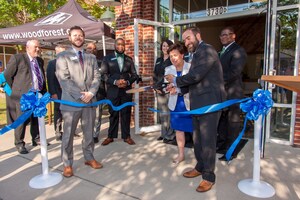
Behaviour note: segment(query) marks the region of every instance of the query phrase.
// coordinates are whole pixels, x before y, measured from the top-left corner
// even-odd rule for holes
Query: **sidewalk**
[[[126,200],[141,199],[146,200],[150,199],[157,200],[203,199],[214,200],[246,200],[257,199],[243,193],[238,189],[237,185],[240,180],[252,178],[253,140],[250,139],[237,158],[228,165],[224,162],[216,161],[216,172],[217,178],[216,183],[211,191],[204,193],[199,193],[195,191],[202,177],[188,179],[183,177],[182,173],[195,165],[193,150],[186,148],[186,160],[175,168],[171,162],[177,151],[176,146],[168,145],[156,140],[159,135],[159,132],[149,133],[144,136],[134,134],[134,129],[132,129],[132,137],[138,144],[131,146],[119,139],[107,146],[100,145],[107,134],[108,123],[107,118],[102,127],[101,140],[95,147],[95,158],[103,164],[104,168],[96,170],[84,165],[81,144],[82,137],[74,138],[74,176],[70,178],[64,178],[58,185],[45,189],[31,189],[28,182],[37,175],[42,174],[40,150],[39,146],[33,148],[30,143],[31,139],[28,133],[25,140],[29,154],[22,155],[17,152],[13,144],[14,136],[12,131],[0,136],[0,200],[20,200],[45,199],[92,200],[96,199],[107,200]],[[293,200],[300,199],[300,149],[282,145],[267,143],[265,157],[261,162],[261,180],[268,182],[275,188],[276,194],[270,199],[275,200],[280,199]],[[53,126],[46,125],[47,137],[50,144],[48,148],[49,171],[62,173],[63,168],[60,156],[60,142],[55,141]]]

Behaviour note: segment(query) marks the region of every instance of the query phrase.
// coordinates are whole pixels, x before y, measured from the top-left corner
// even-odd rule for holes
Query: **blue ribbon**
[[[7,82],[3,73],[0,73],[0,84],[3,88],[5,92],[8,96],[11,96],[12,92],[12,91],[8,83]]]
[[[236,139],[232,144],[226,153],[225,157],[227,161],[230,159],[236,147],[244,134],[248,118],[250,120],[257,120],[260,115],[265,116],[270,110],[270,109],[273,105],[273,101],[271,97],[271,93],[266,90],[258,89],[254,91],[253,96],[251,99],[244,103],[241,103],[240,106],[241,110],[246,113],[245,121],[244,122],[244,126],[238,137]]]
[[[34,117],[41,117],[46,115],[47,114],[47,110],[46,105],[51,101],[75,107],[89,107],[96,106],[102,104],[107,104],[111,106],[113,110],[118,111],[122,109],[127,106],[132,106],[137,105],[133,102],[127,102],[119,106],[114,106],[110,100],[102,100],[94,103],[88,104],[84,104],[71,102],[62,100],[52,99],[51,100],[50,95],[49,93],[45,93],[41,98],[38,98],[38,93],[35,93],[31,91],[27,93],[22,95],[20,100],[21,110],[24,113],[17,119],[11,124],[4,127],[0,130],[0,135],[2,135],[7,132],[11,130],[16,128],[23,123],[34,113]]]
[[[244,134],[246,128],[247,120],[257,120],[260,114],[261,115],[266,115],[269,111],[270,109],[273,105],[273,101],[271,97],[271,93],[268,91],[260,89],[256,89],[258,90],[255,90],[252,97],[241,99],[236,99],[228,100],[224,102],[206,106],[204,107],[189,111],[179,112],[171,112],[171,114],[187,114],[200,115],[217,111],[230,106],[234,104],[240,103],[240,107],[244,113],[245,112],[246,112],[246,116],[244,122],[244,126],[242,130],[239,135],[227,151],[225,156],[227,161],[231,158],[232,154],[236,148],[236,147],[242,138]],[[154,112],[159,112],[163,114],[169,112],[162,112],[158,110],[151,108],[148,109]]]

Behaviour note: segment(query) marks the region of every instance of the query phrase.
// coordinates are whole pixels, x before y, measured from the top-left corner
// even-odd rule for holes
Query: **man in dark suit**
[[[93,135],[94,143],[98,143],[99,141],[99,137],[101,126],[102,116],[104,104],[101,104],[97,106],[96,111],[96,115],[95,122],[94,131]],[[106,97],[105,83],[102,79],[101,76],[99,81],[100,83],[99,88],[97,92],[96,97],[97,101],[99,101],[105,99]],[[97,48],[95,43],[93,42],[89,42],[91,43],[88,43],[86,48],[86,52],[93,54],[97,57]],[[100,76],[101,74],[101,60],[97,59],[99,70]]]
[[[132,94],[127,94],[125,90],[131,89],[133,84],[138,78],[134,64],[131,58],[124,54],[125,48],[125,42],[122,38],[118,38],[115,42],[115,53],[111,55],[105,56],[101,65],[101,72],[107,87],[107,99],[111,100],[112,104],[116,106],[132,101]],[[103,141],[102,145],[107,145],[112,142],[113,142],[113,138],[117,138],[118,136],[119,115],[121,115],[121,137],[124,141],[130,145],[134,145],[135,143],[130,136],[130,129],[131,107],[127,106],[120,111],[114,111],[110,106],[109,108],[110,116],[109,120],[110,124],[108,132],[108,137]]]
[[[26,93],[30,90],[37,92],[45,93],[46,91],[45,75],[43,67],[44,61],[39,57],[40,51],[40,43],[36,40],[29,40],[26,44],[26,53],[13,55],[8,63],[4,72],[4,75],[7,82],[12,89],[12,95],[10,96],[6,95],[7,111],[7,121],[9,124],[12,123],[19,117],[23,114],[20,108],[20,101],[21,95]],[[39,140],[38,118],[32,115],[29,120],[17,127],[14,132],[15,136],[15,145],[17,149],[20,154],[27,154],[28,152],[25,146],[24,138],[25,134],[26,126],[30,122],[31,125],[30,130],[32,138],[32,145],[36,146]]]
[[[72,44],[72,48],[60,53],[57,58],[56,69],[56,75],[62,89],[62,99],[71,102],[85,104],[89,104],[96,101],[95,95],[99,87],[99,80],[100,76],[96,58],[93,54],[85,53],[83,49],[85,34],[81,27],[77,26],[70,27],[69,35],[69,39]],[[95,160],[93,153],[94,151],[93,130],[95,118],[95,107],[75,107],[61,104],[60,107],[64,122],[62,140],[62,159],[64,167],[63,176],[68,177],[73,176],[73,141],[78,122],[80,120],[83,133],[82,148],[85,161],[85,165],[88,165],[94,169],[98,169],[102,168],[102,164]]]
[[[187,47],[189,52],[194,53],[189,72],[185,75],[176,78],[172,75],[166,75],[166,79],[171,83],[178,87],[182,88],[182,92],[187,88],[190,95],[190,102],[191,110],[205,106],[222,102],[225,98],[225,94],[222,70],[221,64],[219,60],[218,55],[214,48],[202,41],[200,30],[196,27],[191,27],[184,31],[182,37],[186,47]],[[216,147],[217,128],[221,112],[221,111],[200,115],[193,115],[193,127],[194,151],[197,162],[195,168],[184,173],[183,176],[189,178],[193,178],[202,175],[203,180],[200,183],[196,190],[199,192],[205,192],[211,189],[216,179],[214,171],[215,169]]]
[[[232,27],[225,27],[221,32],[220,36],[220,40],[223,46],[222,50],[219,54],[220,59],[223,69],[223,76],[225,84],[225,89],[227,93],[227,100],[234,99],[239,99],[243,98],[242,79],[242,72],[244,67],[246,63],[247,55],[244,49],[238,45],[235,41],[236,35]],[[234,104],[227,109],[223,111],[220,120],[218,129],[217,148],[217,153],[225,154],[218,159],[222,160],[226,160],[225,155],[228,149],[237,137],[241,129],[240,126],[240,111],[239,104]],[[234,151],[232,159],[238,155]]]
[[[47,81],[49,93],[51,94],[51,98],[56,99],[61,99],[61,96],[62,90],[55,74],[56,68],[56,59],[55,59],[48,61],[47,72]],[[56,138],[57,141],[61,140],[62,136],[62,115],[59,106],[61,105],[58,103],[54,103],[54,127]],[[57,55],[61,52],[66,50],[66,47],[63,45],[57,45],[55,48],[56,55]]]

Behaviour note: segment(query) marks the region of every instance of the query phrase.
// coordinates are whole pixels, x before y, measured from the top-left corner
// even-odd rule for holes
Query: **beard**
[[[124,50],[118,51],[120,50],[115,49],[115,51],[119,54],[124,54]]]
[[[199,44],[199,40],[195,37],[195,41],[190,45],[188,46],[188,50],[190,53],[194,53],[197,48]]]
[[[74,41],[71,42],[73,46],[78,47],[76,48],[81,48],[83,46],[84,42],[85,41],[79,41],[81,42],[78,46],[76,43],[78,40]]]

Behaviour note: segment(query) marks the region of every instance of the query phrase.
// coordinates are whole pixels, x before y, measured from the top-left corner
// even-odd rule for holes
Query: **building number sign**
[[[228,8],[227,10],[227,7],[224,7],[223,6],[219,7],[211,8],[207,9],[207,16],[221,15],[227,12]]]

